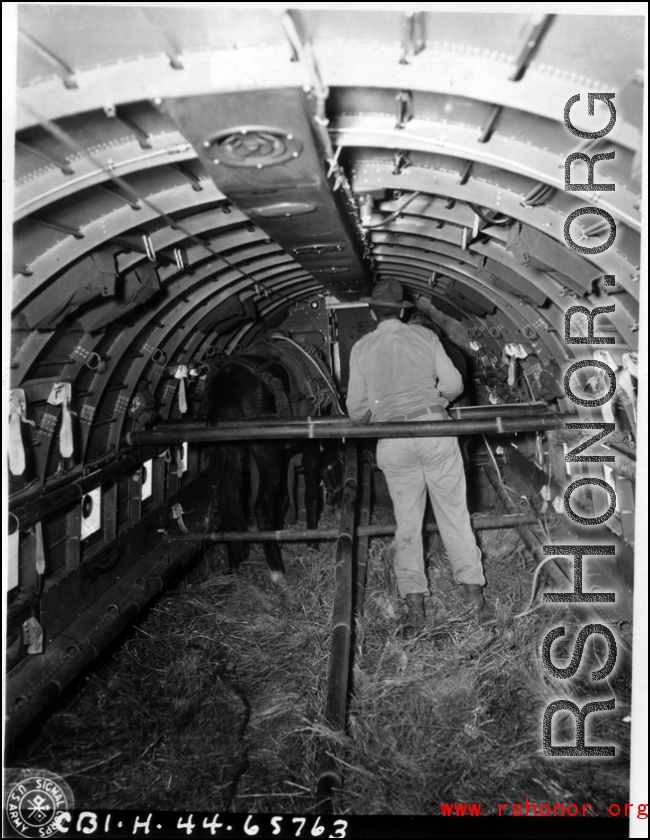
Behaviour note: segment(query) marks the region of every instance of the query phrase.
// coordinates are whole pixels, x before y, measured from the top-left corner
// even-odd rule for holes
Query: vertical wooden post
[[[357,485],[357,450],[354,441],[348,441],[345,450],[344,486],[339,533],[336,548],[335,592],[332,622],[331,652],[324,717],[326,725],[334,732],[344,732],[345,726],[352,619],[353,582],[353,557],[354,525]],[[325,745],[322,749],[318,770],[317,813],[334,813],[334,790],[342,788],[342,776],[333,758]]]
[[[361,455],[361,484],[359,518],[359,527],[368,526],[370,521],[371,503],[371,482],[372,476],[373,454],[369,448],[363,448]],[[355,589],[356,593],[356,600],[355,605],[359,615],[363,615],[369,540],[369,536],[357,536],[355,569],[356,573]]]

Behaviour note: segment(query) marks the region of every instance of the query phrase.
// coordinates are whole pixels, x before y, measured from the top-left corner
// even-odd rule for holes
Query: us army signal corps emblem
[[[60,836],[60,817],[74,808],[74,799],[71,789],[63,779],[55,774],[45,770],[9,770],[5,770],[5,818],[18,836],[28,838],[44,838]]]

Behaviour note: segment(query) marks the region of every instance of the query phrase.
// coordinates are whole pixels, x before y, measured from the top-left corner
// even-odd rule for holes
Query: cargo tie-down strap
[[[510,388],[514,387],[516,380],[516,359],[524,359],[529,355],[523,346],[523,345],[515,343],[507,343],[504,348],[504,355],[509,360],[508,377],[508,384]]]
[[[172,507],[171,511],[173,520],[176,520],[181,531],[185,534],[190,534],[189,530],[185,524],[183,518],[184,511],[180,503],[175,503]]]
[[[45,555],[42,525],[40,520],[34,524],[34,534],[36,542],[36,570],[39,576],[45,575],[46,566],[45,563]]]
[[[39,654],[43,653],[43,644],[44,634],[43,629],[36,618],[32,617],[23,622],[22,626],[23,634],[23,643],[28,645],[27,654]]]
[[[179,381],[179,409],[182,414],[187,413],[187,408],[186,385],[185,381],[188,377],[188,369],[187,365],[179,365],[174,375]]]
[[[168,464],[170,469],[172,468],[173,460],[175,460],[176,470],[176,474],[178,478],[181,478],[185,470],[184,453],[183,446],[172,446],[164,451],[162,454],[166,463]]]
[[[62,405],[61,420],[61,428],[59,436],[59,444],[60,454],[66,458],[73,456],[73,439],[70,404],[71,396],[71,383],[60,382],[55,384],[47,400],[48,405]]]
[[[26,417],[26,400],[24,391],[19,388],[11,389],[9,407],[10,412],[8,453],[10,470],[13,475],[22,475],[26,467],[25,453],[21,430],[21,422],[36,426],[35,422]]]

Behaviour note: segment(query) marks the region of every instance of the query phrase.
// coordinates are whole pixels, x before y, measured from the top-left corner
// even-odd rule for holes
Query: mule
[[[318,526],[321,497],[320,489],[321,465],[338,458],[338,441],[321,449],[320,441],[244,440],[237,442],[207,444],[203,452],[203,463],[213,478],[210,517],[217,529],[227,531],[245,531],[248,523],[247,498],[254,497],[253,510],[259,530],[283,530],[290,497],[288,482],[289,464],[296,454],[301,453],[304,478],[307,528],[314,529]],[[286,371],[279,362],[256,356],[253,350],[250,354],[228,359],[215,368],[206,389],[202,411],[209,424],[244,419],[263,419],[285,415],[291,403],[296,411],[296,394],[292,394]],[[285,587],[285,572],[280,545],[272,541],[264,541],[263,546],[273,582],[281,588]],[[246,556],[247,543],[242,542],[226,543],[230,571],[238,570]],[[298,406],[298,416],[306,416],[313,407],[307,399],[305,406]]]

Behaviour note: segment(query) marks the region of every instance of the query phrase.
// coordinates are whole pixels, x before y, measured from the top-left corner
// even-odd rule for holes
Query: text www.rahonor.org
[[[523,803],[498,803],[496,807],[496,815],[517,817],[524,816],[543,816],[572,817],[583,816],[594,817],[603,816],[648,819],[647,804],[613,803],[608,806],[605,814],[595,813],[592,803],[583,803],[579,805],[575,803],[535,803],[526,798]],[[479,803],[440,803],[440,812],[441,816],[487,816],[488,812],[483,810],[483,806]]]

